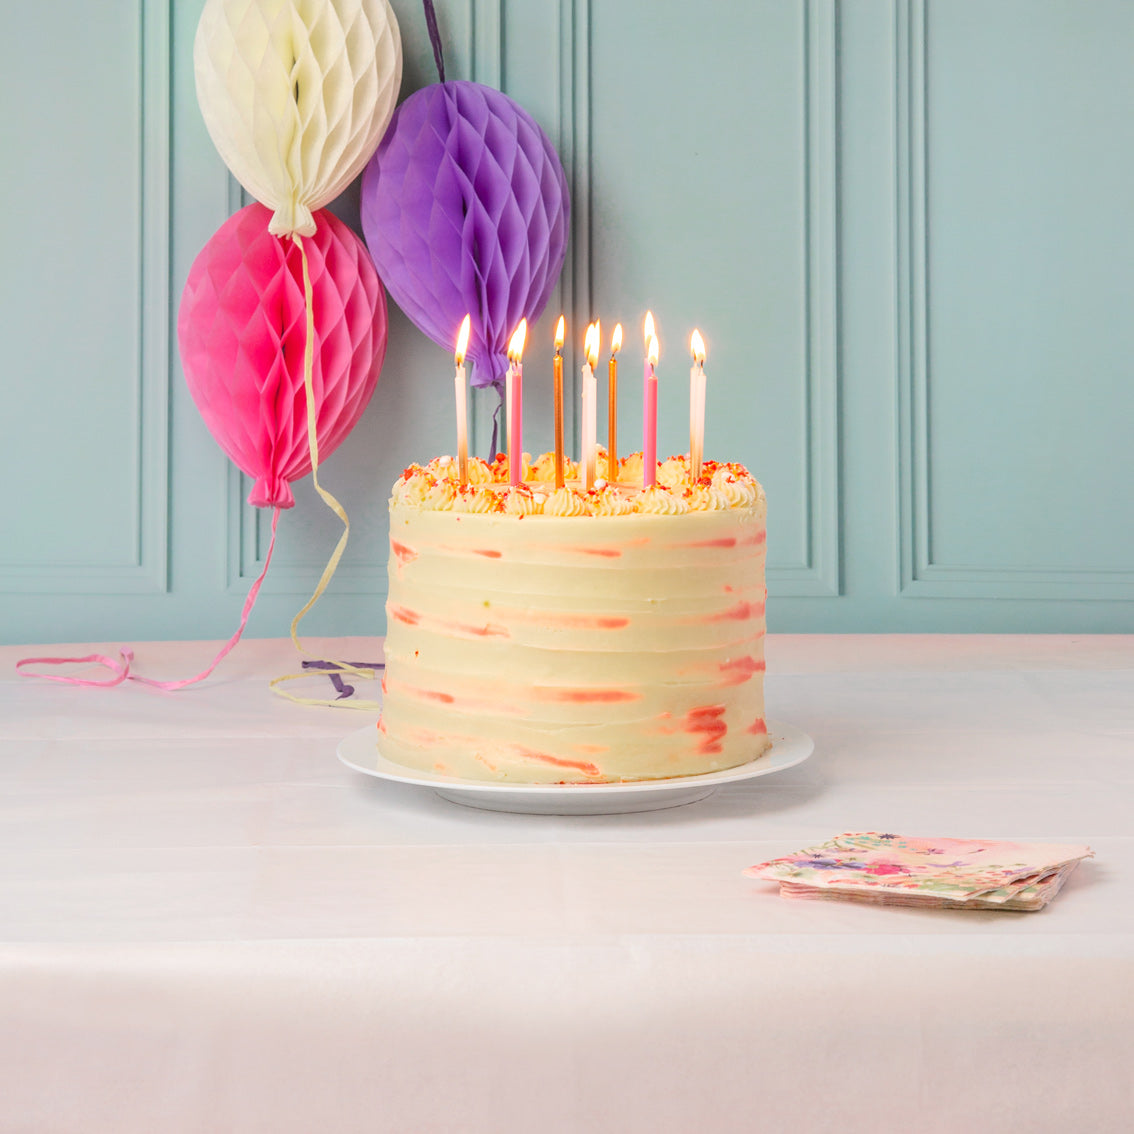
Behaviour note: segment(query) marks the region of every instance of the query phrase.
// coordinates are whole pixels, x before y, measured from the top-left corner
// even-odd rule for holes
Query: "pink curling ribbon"
[[[159,681],[129,672],[134,655],[132,649],[124,648],[119,649],[120,662],[100,653],[75,658],[55,657],[24,658],[16,662],[16,670],[24,676],[33,677],[80,686],[108,688],[129,681],[164,690],[177,690],[206,679],[240,640],[270,564],[274,547],[280,508],[276,507],[273,512],[271,528],[271,539],[263,568],[251,587],[244,603],[239,627],[205,670],[191,678],[175,681]],[[95,663],[106,667],[114,675],[108,680],[98,680],[40,672],[26,672],[22,667],[36,665],[82,664]]]

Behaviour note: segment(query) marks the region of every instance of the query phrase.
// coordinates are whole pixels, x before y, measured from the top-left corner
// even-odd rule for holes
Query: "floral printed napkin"
[[[747,875],[781,882],[781,896],[792,898],[856,900],[870,903],[921,907],[1023,910],[1042,909],[1055,895],[1080,860],[1093,854],[1089,847],[1077,845],[911,837],[863,832],[842,834],[825,843],[747,868]]]

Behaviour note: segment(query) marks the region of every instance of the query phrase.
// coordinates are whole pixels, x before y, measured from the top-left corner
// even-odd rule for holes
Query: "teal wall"
[[[643,310],[657,314],[663,342],[660,450],[686,447],[687,334],[696,323],[709,339],[707,452],[745,461],[769,489],[769,621],[774,630],[1134,631],[1134,114],[1134,5],[1124,0],[881,0],[438,0],[450,74],[499,85],[533,112],[560,148],[572,187],[575,224],[564,276],[527,356],[527,439],[533,449],[550,445],[550,324],[562,309],[578,333],[592,315],[628,326],[621,448],[639,447],[638,341]],[[44,0],[12,8],[0,99],[6,211],[0,314],[4,441],[0,449],[0,640],[8,643],[228,636],[266,548],[266,517],[243,503],[248,488],[208,435],[184,388],[171,327],[191,260],[242,198],[209,141],[194,99],[191,53],[200,0],[99,0]],[[373,404],[321,478],[352,515],[352,541],[332,588],[304,623],[306,633],[383,633],[387,490],[405,464],[451,449],[451,361],[392,309],[390,348]],[[306,482],[299,487],[249,633],[280,636],[317,581],[340,527]],[[407,60],[402,95],[434,78],[418,2],[396,0]],[[356,220],[358,196],[347,193],[337,211]],[[475,424],[481,452],[487,448],[485,405]]]

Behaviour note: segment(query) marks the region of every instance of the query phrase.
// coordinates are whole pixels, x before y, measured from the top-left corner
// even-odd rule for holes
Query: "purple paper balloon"
[[[395,113],[388,130],[364,172],[361,189],[361,223],[373,260],[398,307],[433,341],[452,350],[462,318],[471,314],[471,337],[468,352],[474,386],[500,385],[507,370],[507,343],[522,317],[534,322],[544,308],[564,262],[569,226],[569,199],[564,169],[548,137],[530,115],[500,91],[467,80],[428,85],[404,101]]]

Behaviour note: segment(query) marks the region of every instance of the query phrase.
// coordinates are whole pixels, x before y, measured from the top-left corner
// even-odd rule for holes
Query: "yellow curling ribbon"
[[[290,635],[298,652],[325,662],[332,668],[318,671],[323,676],[332,673],[351,675],[364,679],[374,679],[374,669],[353,666],[348,663],[318,658],[303,647],[298,636],[298,625],[324,592],[336,570],[348,541],[350,530],[349,518],[341,503],[319,484],[318,461],[317,422],[313,386],[313,363],[315,332],[313,306],[313,292],[306,252],[302,237],[294,232],[291,237],[300,250],[306,311],[306,337],[304,357],[304,383],[309,447],[314,485],[321,498],[343,523],[344,530],[311,597],[293,619],[290,628]],[[301,697],[279,688],[282,683],[313,676],[311,671],[275,677],[268,683],[274,693],[295,703],[353,709],[372,712],[381,710],[381,703],[372,701],[350,699],[342,700]]]

